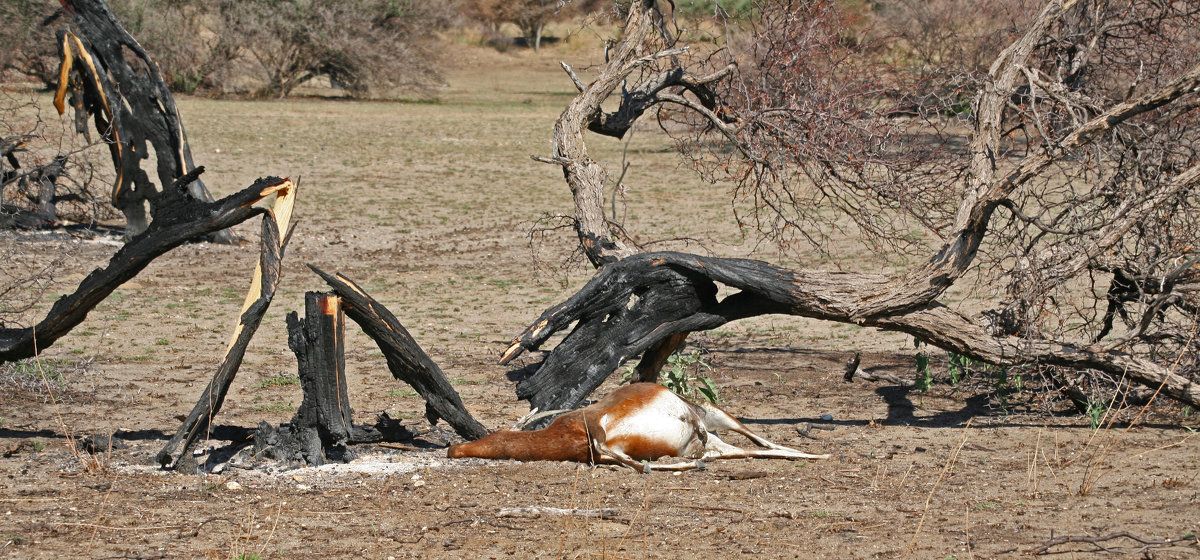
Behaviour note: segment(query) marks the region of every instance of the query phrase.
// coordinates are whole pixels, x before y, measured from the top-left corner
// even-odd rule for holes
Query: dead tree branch
[[[1199,542],[1196,535],[1190,535],[1166,539],[1152,539],[1141,537],[1125,531],[1123,531],[1101,536],[1068,536],[1052,539],[1029,552],[1032,556],[1036,556],[1049,553],[1049,549],[1062,544],[1071,543],[1086,543],[1094,545],[1099,551],[1132,554],[1141,553],[1149,549],[1173,546],[1196,546]],[[1123,550],[1105,546],[1100,543],[1120,538],[1127,538],[1144,545],[1133,550]]]
[[[216,202],[208,202],[191,199],[163,211],[148,229],[129,241],[115,253],[106,267],[97,269],[84,278],[75,292],[57,300],[43,320],[32,328],[0,330],[0,361],[10,361],[31,357],[48,347],[84,320],[89,312],[122,284],[139,273],[157,257],[176,247],[206,234],[226,229],[264,212],[253,204],[291,184],[287,180],[274,177],[260,178],[249,187]],[[201,166],[192,172],[192,178],[204,170]]]

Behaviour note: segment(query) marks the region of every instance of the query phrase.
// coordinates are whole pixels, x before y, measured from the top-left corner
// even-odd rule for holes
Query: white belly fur
[[[658,440],[668,445],[681,449],[692,439],[692,431],[690,419],[693,413],[688,404],[672,393],[664,391],[654,397],[652,401],[633,414],[619,419],[610,414],[606,414],[600,417],[599,422],[609,441],[625,436],[638,436],[645,438]]]

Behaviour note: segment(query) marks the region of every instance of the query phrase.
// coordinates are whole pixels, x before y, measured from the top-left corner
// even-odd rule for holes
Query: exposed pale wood
[[[272,211],[264,217],[260,239],[260,256],[253,274],[245,301],[227,347],[225,357],[194,407],[175,434],[158,454],[156,460],[165,467],[173,467],[199,437],[207,432],[214,417],[220,409],[239,368],[246,349],[273,299],[281,277],[282,259],[291,234],[290,219],[295,200],[296,188],[290,181],[284,181],[270,189],[276,196]]]

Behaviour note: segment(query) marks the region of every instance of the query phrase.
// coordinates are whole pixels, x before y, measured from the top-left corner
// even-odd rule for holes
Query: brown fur
[[[544,429],[530,432],[503,430],[494,432],[476,441],[452,445],[448,451],[448,457],[453,458],[475,457],[493,459],[513,459],[523,461],[545,460],[589,462],[588,440],[581,417],[582,409],[558,417]]]
[[[496,431],[476,441],[453,445],[447,450],[450,458],[470,457],[527,461],[545,460],[558,461],[599,462],[594,451],[589,448],[589,434],[601,441],[605,441],[604,432],[599,423],[599,418],[606,413],[624,417],[645,406],[661,392],[668,390],[652,383],[638,383],[622,387],[590,406],[561,415],[545,428],[529,432],[505,430]],[[678,456],[681,450],[650,438],[630,437],[619,440],[629,445],[630,455],[637,460],[653,460],[666,456]]]

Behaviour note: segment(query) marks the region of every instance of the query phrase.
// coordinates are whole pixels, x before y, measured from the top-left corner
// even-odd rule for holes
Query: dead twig
[[[523,507],[502,508],[497,512],[497,517],[504,518],[536,518],[545,515],[559,515],[585,517],[597,517],[603,519],[611,519],[617,517],[619,511],[611,508],[589,509],[548,507],[540,506],[527,506]]]
[[[1191,534],[1179,537],[1161,540],[1144,538],[1125,531],[1122,531],[1103,536],[1065,536],[1049,540],[1029,553],[1035,556],[1048,553],[1049,549],[1055,546],[1068,543],[1086,543],[1094,545],[1097,549],[1106,552],[1131,553],[1138,553],[1153,548],[1172,546],[1184,543],[1189,543],[1185,546],[1196,546],[1200,541],[1195,534]],[[1120,538],[1128,538],[1144,545],[1136,550],[1123,550],[1104,546],[1099,543]]]

